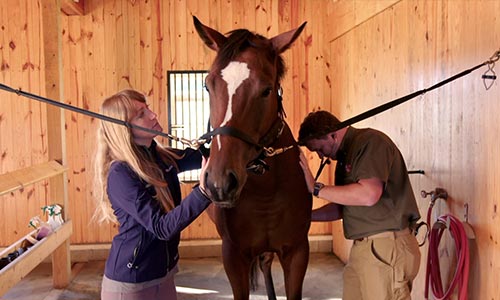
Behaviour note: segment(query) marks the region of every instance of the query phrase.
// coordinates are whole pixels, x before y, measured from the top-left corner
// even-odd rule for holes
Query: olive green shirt
[[[395,231],[405,229],[418,220],[420,216],[403,157],[397,147],[388,136],[381,132],[370,128],[360,129],[349,127],[337,153],[337,163],[335,173],[335,185],[345,185],[357,182],[362,179],[377,178],[384,182],[384,189],[380,199],[374,206],[343,206],[343,220],[344,234],[347,239],[356,239],[385,231]]]

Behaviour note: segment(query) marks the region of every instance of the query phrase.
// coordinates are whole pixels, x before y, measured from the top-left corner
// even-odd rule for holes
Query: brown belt
[[[395,239],[395,238],[407,235],[411,233],[410,228],[406,228],[399,231],[387,231],[379,233],[356,239],[354,240],[357,241],[361,241],[374,239],[387,238]]]

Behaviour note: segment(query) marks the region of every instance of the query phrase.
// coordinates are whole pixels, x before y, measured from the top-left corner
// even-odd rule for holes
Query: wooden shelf
[[[55,161],[49,161],[49,162],[29,167],[0,175],[0,196],[17,190],[22,189],[26,186],[64,173],[68,169]]]
[[[73,231],[72,226],[72,222],[64,213],[66,222],[49,235],[37,243],[6,266],[0,272],[0,297],[20,281],[45,259],[51,255],[52,257],[52,275],[54,288],[62,288],[67,286],[71,280],[70,239]],[[64,174],[68,170],[54,159],[45,163],[21,169],[15,171],[0,175],[0,195],[7,194],[22,189],[31,184],[48,179],[51,186],[50,198],[55,201],[54,203],[62,204],[63,209],[67,209],[67,200],[64,187],[66,184]],[[15,250],[19,248],[21,244],[29,235],[33,237],[37,230],[35,230],[0,252],[0,257],[4,257]]]
[[[73,231],[72,226],[72,221],[68,220],[52,233],[31,247],[10,263],[0,271],[0,295],[2,295],[15,285],[33,270],[38,265],[69,239]],[[26,238],[26,236],[5,249],[2,253],[8,253],[18,248],[20,245]],[[36,231],[34,231],[27,235],[33,236]]]

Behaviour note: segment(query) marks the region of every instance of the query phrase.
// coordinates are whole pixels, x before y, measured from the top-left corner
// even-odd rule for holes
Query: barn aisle
[[[105,261],[90,261],[92,262],[74,264],[72,269],[75,276],[69,287],[63,290],[52,289],[52,281],[50,264],[41,264],[0,299],[7,300],[95,300],[100,299],[99,295],[101,279]],[[178,290],[178,300],[197,300],[208,299],[213,300],[232,299],[231,290],[222,266],[221,258],[210,258],[196,259],[190,258],[180,260],[180,270],[176,277],[176,283]],[[312,253],[304,284],[303,300],[340,300],[342,293],[342,272],[343,264],[334,254],[320,253]],[[279,300],[287,299],[284,295],[284,283],[279,264],[276,260],[273,264],[273,275]],[[258,290],[252,293],[251,300],[262,300],[266,299],[263,279],[260,277]]]

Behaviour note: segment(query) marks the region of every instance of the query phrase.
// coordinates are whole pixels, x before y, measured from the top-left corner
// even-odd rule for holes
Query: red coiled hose
[[[458,288],[458,300],[467,300],[468,283],[469,275],[469,250],[468,239],[462,223],[459,219],[452,215],[447,214],[439,217],[433,226],[429,235],[429,242],[426,274],[425,295],[425,299],[428,299],[429,289],[429,284],[432,289],[433,294],[436,300],[448,300],[457,286]],[[447,290],[443,292],[443,286],[441,277],[438,250],[440,241],[445,229],[449,230],[455,242],[456,253],[457,257],[457,266],[452,280]],[[431,203],[427,217],[427,221],[429,225],[430,215],[433,203]]]

